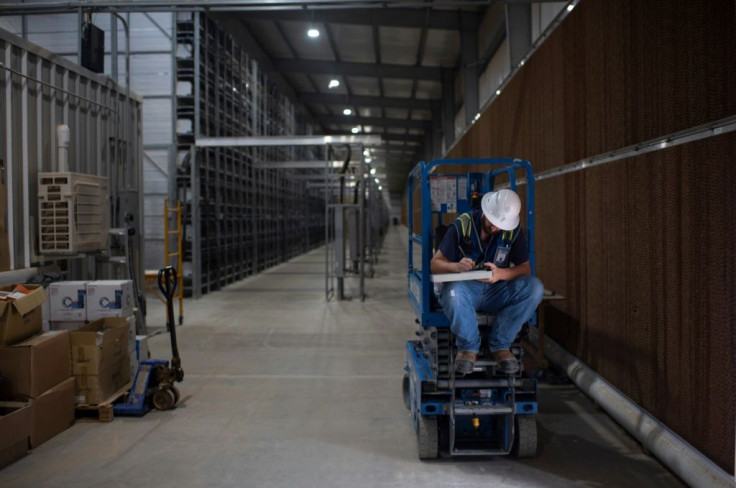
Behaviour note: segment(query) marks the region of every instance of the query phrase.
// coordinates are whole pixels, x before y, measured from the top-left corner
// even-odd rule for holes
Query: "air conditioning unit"
[[[39,173],[38,180],[40,254],[72,254],[90,252],[106,249],[110,223],[108,197],[109,191],[107,178],[71,172],[59,172],[55,173]]]

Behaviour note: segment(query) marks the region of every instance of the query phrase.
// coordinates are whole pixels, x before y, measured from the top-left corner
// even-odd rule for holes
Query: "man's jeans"
[[[543,284],[538,278],[531,276],[522,276],[510,281],[501,281],[494,283],[487,283],[471,280],[445,283],[439,298],[445,314],[450,321],[451,330],[456,337],[456,343],[459,350],[479,352],[481,342],[476,315],[476,311],[490,313],[496,315],[489,337],[490,351],[494,351],[508,349],[524,323],[531,318],[543,295]]]

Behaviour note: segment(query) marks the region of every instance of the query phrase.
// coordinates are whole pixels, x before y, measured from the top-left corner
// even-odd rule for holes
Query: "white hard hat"
[[[513,230],[518,226],[520,219],[521,202],[519,196],[513,191],[509,189],[503,189],[496,192],[490,192],[485,194],[481,201],[481,207],[484,214],[489,221],[495,226],[503,230]]]

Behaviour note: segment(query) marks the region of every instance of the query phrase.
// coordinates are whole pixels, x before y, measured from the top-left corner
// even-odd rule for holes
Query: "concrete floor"
[[[80,422],[0,472],[1,487],[109,487],[339,487],[573,487],[670,487],[683,485],[572,385],[541,385],[538,457],[521,461],[505,457],[445,459],[422,463],[417,459],[415,435],[401,393],[405,341],[413,336],[414,318],[406,297],[404,228],[392,227],[371,280],[366,280],[367,301],[324,302],[324,250],[317,250],[199,300],[185,302],[185,325],[177,331],[185,375],[180,406],[171,412],[151,412],[143,418],[117,418],[111,423]],[[170,358],[168,335],[157,335],[150,340],[153,357]],[[149,304],[149,329],[154,330],[163,324],[163,307],[154,299]]]

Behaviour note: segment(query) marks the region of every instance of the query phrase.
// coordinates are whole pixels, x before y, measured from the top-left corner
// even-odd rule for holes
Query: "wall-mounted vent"
[[[67,254],[96,251],[106,249],[109,227],[108,178],[65,172],[63,173],[39,173],[38,180],[40,239],[40,254]]]

